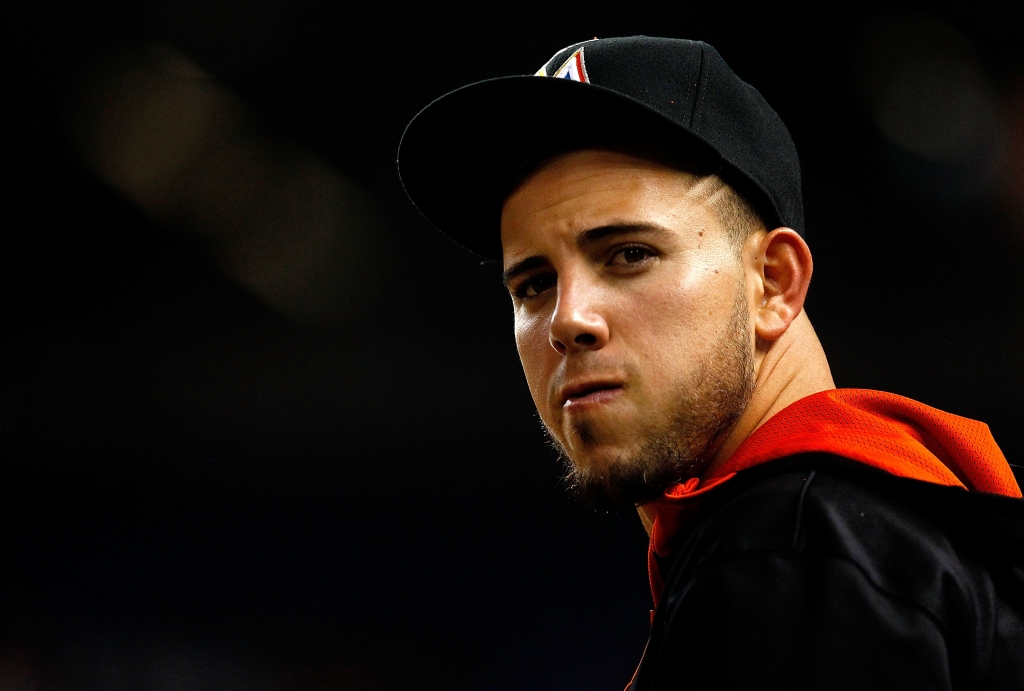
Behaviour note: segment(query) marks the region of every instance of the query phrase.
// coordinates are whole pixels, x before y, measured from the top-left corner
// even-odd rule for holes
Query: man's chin
[[[576,499],[600,509],[629,507],[650,502],[662,496],[666,487],[699,473],[707,462],[707,453],[720,430],[703,428],[704,434],[692,440],[673,433],[683,425],[671,426],[669,432],[658,434],[645,431],[637,424],[637,433],[626,440],[617,435],[604,435],[608,430],[575,426],[568,448],[548,433],[564,464],[563,482]]]
[[[561,435],[565,441],[560,447],[569,451],[574,462],[584,467],[600,471],[609,467],[619,459],[633,455],[638,451],[637,436],[642,427],[632,415],[621,415],[610,419],[602,414],[589,413],[585,415],[566,416],[561,422]]]
[[[626,456],[625,450],[620,447],[601,446],[594,448],[588,448],[582,451],[575,449],[568,453],[563,449],[563,460],[579,472],[598,477],[608,476],[612,470],[613,466]]]
[[[600,510],[630,507],[651,501],[661,496],[664,488],[679,480],[676,468],[644,462],[653,460],[629,448],[609,445],[589,449],[584,453],[571,458],[560,448],[565,471],[563,481],[574,497],[586,504]]]
[[[614,463],[602,466],[579,466],[563,458],[565,466],[564,482],[573,496],[582,502],[598,510],[608,510],[625,507],[631,507],[651,501],[661,496],[665,488],[677,478],[671,477],[655,477],[640,469]]]

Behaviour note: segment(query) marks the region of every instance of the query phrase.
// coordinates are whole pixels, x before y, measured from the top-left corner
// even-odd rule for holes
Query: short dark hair
[[[768,230],[762,218],[741,194],[717,174],[708,174],[703,176],[698,176],[694,184],[698,198],[712,207],[719,221],[725,229],[730,239],[736,246],[738,250],[752,233],[758,230]]]

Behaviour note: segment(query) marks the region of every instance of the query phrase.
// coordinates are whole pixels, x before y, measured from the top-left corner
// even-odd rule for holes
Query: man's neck
[[[782,336],[767,348],[757,352],[755,388],[751,398],[743,413],[731,429],[703,473],[708,474],[721,467],[754,431],[777,413],[796,401],[815,393],[836,388],[824,351],[805,312],[802,311]]]
[[[730,430],[702,474],[706,475],[721,467],[753,432],[773,416],[794,402],[812,394],[836,388],[823,349],[805,312],[801,312],[781,337],[766,348],[757,350],[755,362],[755,385],[753,394],[743,413]],[[637,507],[646,530],[650,533],[654,518],[654,503]]]

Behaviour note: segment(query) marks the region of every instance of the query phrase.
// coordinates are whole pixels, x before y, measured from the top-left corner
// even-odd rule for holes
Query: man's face
[[[754,343],[741,256],[691,175],[623,154],[600,151],[582,151],[556,158],[525,180],[504,203],[501,228],[506,278],[514,304],[516,341],[528,384],[544,425],[569,466],[568,478],[578,493],[601,504],[643,503],[656,497],[667,484],[698,472],[749,400],[753,384],[752,359]]]

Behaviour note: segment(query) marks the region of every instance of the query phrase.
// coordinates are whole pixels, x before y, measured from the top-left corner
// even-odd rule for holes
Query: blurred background
[[[520,372],[499,272],[433,232],[403,196],[393,161],[403,126],[431,98],[476,79],[533,71],[560,47],[585,38],[640,33],[707,40],[780,111],[802,155],[808,228],[817,266],[808,307],[840,386],[886,389],[989,423],[1011,461],[1023,464],[1024,304],[1019,294],[1024,256],[1024,46],[1020,8],[981,3],[785,7],[774,4],[590,2],[586,5],[204,0],[40,0],[8,11],[5,167],[2,270],[0,553],[0,690],[44,690],[622,689],[642,651],[649,625],[644,533],[633,512],[598,514],[573,504],[563,493]]]

